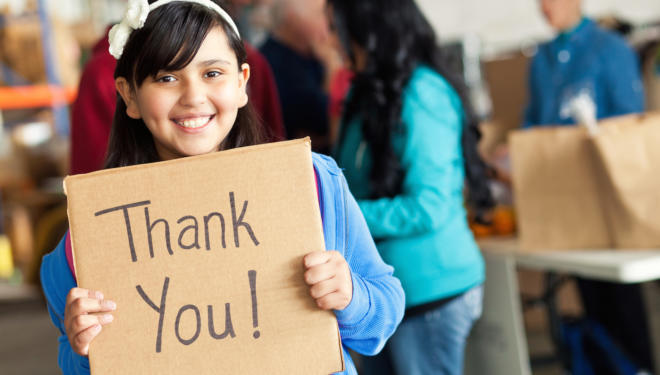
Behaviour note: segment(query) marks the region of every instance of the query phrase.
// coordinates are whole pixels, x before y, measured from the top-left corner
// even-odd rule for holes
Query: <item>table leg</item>
[[[484,295],[483,314],[480,320],[475,324],[467,343],[465,358],[465,375],[481,375],[485,374],[502,375],[531,375],[527,345],[524,329],[515,262],[512,255],[483,253],[486,264],[486,280],[484,286]]]
[[[567,352],[562,335],[561,326],[562,323],[556,298],[558,289],[566,279],[560,277],[557,273],[547,271],[545,279],[545,290],[542,298],[547,314],[547,315],[551,337],[555,350],[557,356],[561,362],[564,369],[568,371],[570,368],[570,356]]]

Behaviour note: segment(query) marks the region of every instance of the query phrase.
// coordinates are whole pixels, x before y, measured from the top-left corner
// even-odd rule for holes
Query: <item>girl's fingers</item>
[[[73,316],[84,314],[100,312],[107,312],[115,310],[116,306],[115,302],[108,300],[101,300],[89,298],[77,298],[70,303],[70,308],[69,313]]]
[[[105,300],[102,292],[89,290],[82,288],[72,288],[68,294],[65,309],[65,329],[72,348],[78,355],[88,356],[89,344],[99,333],[103,325],[111,323],[114,318],[112,314],[105,313],[116,309],[116,305],[113,301]]]
[[[316,299],[317,306],[324,310],[342,310],[347,307],[351,300],[351,296],[338,292],[334,292],[324,296],[320,298]]]
[[[332,309],[341,310],[348,306],[352,298],[352,281],[350,271],[347,263],[339,252],[335,251],[321,251],[307,254],[303,259],[304,264],[307,269],[304,274],[305,281],[310,287],[310,294],[315,300],[317,304],[321,309],[328,310]]]
[[[315,284],[310,287],[310,294],[314,299],[318,299],[334,292],[338,291],[339,287],[337,279],[331,278],[333,279],[326,280]]]
[[[74,351],[79,354],[84,356],[88,355],[89,347],[90,342],[100,333],[102,328],[100,324],[95,324],[79,333],[75,336],[72,344]]]
[[[102,300],[104,297],[102,293],[98,291],[95,291],[82,288],[72,288],[68,294],[66,302],[68,304],[75,300],[79,298],[86,298]]]
[[[68,292],[65,310],[65,315],[70,316],[76,316],[82,314],[97,312],[102,312],[111,311],[116,309],[116,305],[113,301],[105,300],[103,294],[98,291],[89,290],[82,288],[72,288],[69,294]]]
[[[96,315],[98,319],[98,322],[102,325],[106,325],[110,323],[114,320],[114,316],[111,314],[99,314],[101,315]]]
[[[334,277],[336,273],[337,269],[333,264],[328,263],[324,263],[319,265],[314,266],[305,271],[304,276],[305,282],[309,285],[313,285],[323,281],[328,280]]]
[[[80,315],[73,317],[71,325],[72,335],[75,336],[79,333],[94,325],[99,324],[104,325],[109,323],[113,321],[114,317],[110,314],[90,315]]]
[[[304,256],[303,261],[304,266],[308,269],[315,266],[326,263],[328,262],[331,256],[331,252],[327,251],[315,251],[308,254]]]
[[[88,295],[87,297],[91,299],[103,300],[104,298],[103,294],[99,291],[88,290]]]

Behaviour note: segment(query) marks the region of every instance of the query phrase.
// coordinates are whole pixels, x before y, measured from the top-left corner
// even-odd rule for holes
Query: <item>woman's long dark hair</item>
[[[117,63],[114,77],[124,77],[135,91],[149,76],[155,78],[160,70],[173,71],[184,68],[192,61],[209,31],[216,26],[222,27],[226,35],[230,46],[236,55],[239,68],[247,59],[245,48],[240,39],[218,13],[204,6],[188,2],[174,2],[158,7],[150,13],[143,27],[132,32]],[[152,135],[142,120],[131,119],[126,113],[126,106],[121,97],[117,94],[117,103],[111,131],[104,168],[111,168],[159,161]],[[230,132],[221,145],[221,150],[262,143],[266,141],[264,130],[250,103],[238,110],[237,118]]]
[[[462,80],[453,76],[446,67],[433,30],[413,0],[328,0],[334,16],[334,27],[345,49],[355,65],[355,57],[352,53],[352,45],[356,44],[366,52],[366,67],[355,75],[351,96],[344,114],[345,123],[356,116],[360,117],[364,139],[369,143],[373,161],[370,178],[373,198],[390,197],[400,193],[403,176],[400,163],[393,150],[391,140],[394,133],[402,130],[401,117],[403,92],[414,70],[421,64],[427,65],[443,76],[457,92],[461,100],[464,113],[464,121],[461,141],[463,150],[469,204],[479,212],[492,207],[494,203],[487,184],[485,164],[478,154],[477,147],[480,136],[476,118],[469,101]]]

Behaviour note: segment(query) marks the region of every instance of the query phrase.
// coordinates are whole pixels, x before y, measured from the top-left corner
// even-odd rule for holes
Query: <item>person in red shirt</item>
[[[116,64],[114,57],[108,52],[109,44],[107,34],[93,48],[91,57],[86,65],[80,80],[78,95],[73,105],[71,127],[71,156],[70,173],[75,174],[91,172],[102,168],[104,160],[117,98],[113,75]]]
[[[80,81],[78,95],[72,110],[71,137],[71,155],[70,174],[76,174],[92,172],[103,168],[106,150],[117,99],[114,80],[116,61],[109,51],[108,32],[94,47],[92,56],[85,67]],[[246,43],[247,60],[251,70],[251,78],[248,83],[248,93],[249,99],[270,135],[269,140],[274,141],[286,139],[277,89],[271,68],[267,61],[257,49]]]

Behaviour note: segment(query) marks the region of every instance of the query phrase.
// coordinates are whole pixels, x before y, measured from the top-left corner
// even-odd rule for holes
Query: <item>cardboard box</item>
[[[506,134],[509,130],[519,128],[523,122],[524,111],[526,107],[528,99],[527,86],[528,88],[528,66],[530,62],[530,58],[519,52],[515,52],[504,56],[484,62],[484,72],[493,105],[493,112],[489,121],[498,127],[502,133],[501,140],[506,142]]]
[[[480,125],[482,136],[479,145],[480,152],[484,159],[491,164],[498,164],[498,152],[502,145],[506,145],[508,134],[513,130],[520,128],[523,122],[524,113],[528,99],[528,66],[531,58],[520,52],[512,52],[483,62],[484,73],[492,102],[492,116]]]
[[[27,21],[5,16],[7,21],[0,33],[0,37],[2,44],[0,47],[0,59],[2,63],[11,69],[15,74],[31,83],[44,83],[48,80],[46,78],[40,22],[34,19]],[[7,77],[2,77],[3,82],[8,82]]]
[[[107,326],[91,344],[89,357],[93,374],[146,374],[169,373],[210,374],[327,374],[343,370],[343,358],[337,323],[333,313],[317,308],[303,279],[302,257],[309,252],[325,248],[309,142],[305,139],[244,148],[164,162],[115,169],[68,177],[65,181],[75,266],[80,287],[101,291],[118,305],[114,322]]]
[[[23,81],[33,84],[39,84],[48,82],[44,52],[42,26],[38,18],[26,16],[22,17],[11,16],[7,14],[1,15],[4,19],[4,23],[0,29],[0,61]],[[81,52],[70,26],[56,19],[51,19],[51,29],[46,33],[51,39],[46,43],[51,43],[52,59],[50,63],[56,70],[57,82],[67,87],[77,86],[80,78],[80,62]],[[18,84],[8,77],[4,76],[0,73],[0,81],[4,84]]]

